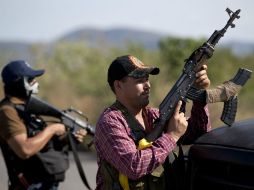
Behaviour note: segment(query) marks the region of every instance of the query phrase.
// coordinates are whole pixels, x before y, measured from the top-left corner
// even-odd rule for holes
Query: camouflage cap
[[[159,72],[160,71],[158,67],[151,67],[144,65],[145,64],[135,57],[131,55],[123,55],[125,56],[118,57],[113,61],[109,67],[108,72],[108,82],[110,86],[112,86],[114,81],[116,80],[120,80],[126,76],[128,76],[136,78],[140,78],[145,77],[145,76],[150,74],[155,75],[157,75]]]

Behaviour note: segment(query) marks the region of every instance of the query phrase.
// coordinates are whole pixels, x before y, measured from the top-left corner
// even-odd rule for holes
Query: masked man
[[[19,108],[25,106],[31,94],[38,93],[38,87],[39,85],[35,78],[44,74],[44,70],[33,70],[26,61],[20,60],[16,60],[5,65],[2,71],[2,80],[4,84],[4,89],[5,97],[0,103],[0,144],[8,172],[9,180],[9,190],[22,190],[26,189],[31,190],[54,190],[58,189],[59,182],[63,181],[65,177],[65,172],[68,168],[69,164],[68,159],[68,142],[66,136],[66,130],[64,125],[60,123],[47,124],[38,118],[34,118],[29,114]],[[75,134],[76,139],[81,142],[87,131],[81,130]]]

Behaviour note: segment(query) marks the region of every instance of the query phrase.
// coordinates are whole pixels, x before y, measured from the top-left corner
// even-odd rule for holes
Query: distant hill
[[[19,42],[0,42],[0,55],[4,55],[13,59],[27,57],[31,56],[30,55],[30,48],[31,44],[27,43]]]
[[[44,44],[47,49],[54,46],[54,44],[64,41],[65,42],[82,42],[86,43],[89,47],[115,47],[120,48],[124,47],[129,43],[137,43],[142,45],[148,49],[154,49],[158,48],[158,43],[160,39],[168,36],[153,32],[137,30],[125,28],[119,28],[108,30],[104,30],[89,28],[83,28],[85,29],[76,30],[65,35],[47,44]],[[13,59],[17,58],[21,58],[25,57],[26,58],[30,56],[30,48],[32,44],[19,42],[0,42],[0,55],[7,55]],[[238,55],[242,55],[254,53],[254,44],[249,43],[237,42],[228,42],[226,43],[220,43],[219,46],[222,47],[226,47],[232,49],[232,51]]]
[[[116,29],[107,30],[89,29],[82,29],[72,32],[69,33],[60,38],[59,37],[59,41],[75,42],[76,41],[83,41],[89,45],[92,46],[97,46],[101,44],[107,45],[112,47],[123,47],[128,43],[134,42],[143,45],[145,48],[150,49],[154,49],[158,48],[158,44],[159,40],[163,37],[165,37],[165,35],[160,34],[146,31],[136,30],[125,28],[118,28]]]
[[[220,46],[225,47],[226,47],[231,49],[234,54],[239,55],[254,54],[254,44],[252,43],[241,42],[235,41],[231,41],[226,43],[225,43]]]

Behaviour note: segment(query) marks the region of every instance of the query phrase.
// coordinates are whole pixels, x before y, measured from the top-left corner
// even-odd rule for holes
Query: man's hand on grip
[[[182,106],[182,101],[179,101],[176,107],[173,117],[169,120],[167,128],[167,133],[172,137],[173,137],[176,142],[177,142],[180,137],[184,134],[187,129],[188,124],[187,119],[184,114],[183,112],[180,112],[181,104]]]

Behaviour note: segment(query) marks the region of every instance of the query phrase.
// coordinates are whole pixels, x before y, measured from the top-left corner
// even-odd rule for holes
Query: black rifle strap
[[[76,145],[70,132],[69,131],[67,132],[70,144],[71,149],[73,153],[74,158],[79,174],[84,184],[87,188],[87,189],[91,190],[91,187],[89,185],[87,180],[83,169],[81,163],[77,152]]]
[[[166,159],[164,163],[164,168],[166,172],[163,174],[165,174],[166,184],[165,190],[171,189],[174,190],[184,190],[185,185],[185,172],[186,168],[184,157],[183,149],[181,144],[179,143],[177,143],[178,146],[172,151]]]

